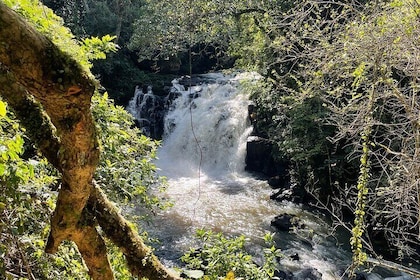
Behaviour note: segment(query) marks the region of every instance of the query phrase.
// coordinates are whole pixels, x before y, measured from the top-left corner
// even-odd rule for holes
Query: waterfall
[[[179,177],[186,176],[195,176],[199,168],[204,174],[214,176],[223,176],[229,173],[239,173],[244,170],[246,147],[246,139],[252,130],[249,122],[247,109],[249,104],[248,96],[240,90],[240,80],[245,78],[245,74],[228,76],[218,73],[203,75],[199,77],[206,82],[186,88],[179,80],[173,80],[172,95],[178,97],[170,103],[169,110],[166,115],[164,125],[164,144],[158,155],[160,159],[159,166],[166,174]]]
[[[129,102],[127,109],[128,112],[133,115],[137,124],[140,128],[143,134],[156,139],[160,138],[161,134],[162,134],[161,130],[164,113],[163,102],[160,97],[153,94],[152,87],[148,86],[144,88],[137,86],[135,89],[134,96]]]

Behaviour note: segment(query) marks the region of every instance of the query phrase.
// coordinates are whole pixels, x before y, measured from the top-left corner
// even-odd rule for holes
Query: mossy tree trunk
[[[31,137],[43,154],[62,174],[62,186],[59,192],[55,210],[51,219],[51,229],[45,252],[55,253],[63,240],[71,240],[76,243],[93,279],[114,279],[108,260],[104,241],[96,228],[95,213],[101,211],[98,216],[105,233],[110,235],[110,239],[117,243],[126,255],[133,273],[155,279],[177,279],[164,268],[150,252],[135,232],[128,229],[125,221],[109,203],[101,203],[107,200],[103,193],[93,187],[93,177],[99,158],[99,151],[94,122],[90,108],[92,95],[95,89],[95,83],[89,74],[82,70],[76,62],[60,50],[50,41],[39,33],[18,15],[0,2],[0,94],[11,106]],[[93,205],[102,205],[93,212]],[[119,221],[111,226],[106,223]],[[117,242],[124,239],[128,242]],[[129,257],[134,255],[138,258]]]

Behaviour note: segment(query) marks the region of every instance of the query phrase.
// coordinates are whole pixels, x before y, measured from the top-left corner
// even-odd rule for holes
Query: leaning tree
[[[60,172],[62,184],[58,196],[55,209],[51,219],[51,228],[45,251],[54,254],[63,240],[71,240],[76,244],[86,264],[93,279],[114,279],[107,255],[102,233],[121,249],[125,256],[129,267],[133,275],[150,279],[180,279],[164,267],[129,224],[120,214],[95,183],[93,178],[100,154],[94,120],[91,113],[91,98],[97,85],[91,74],[68,54],[64,52],[19,15],[0,1],[0,95],[8,103],[36,146],[54,167]]]

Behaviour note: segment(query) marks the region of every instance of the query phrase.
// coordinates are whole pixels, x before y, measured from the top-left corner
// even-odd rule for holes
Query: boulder
[[[313,268],[307,268],[295,274],[295,275],[294,279],[298,279],[313,280],[320,280],[322,279],[322,275],[320,272]]]
[[[267,176],[275,176],[276,172],[275,162],[272,155],[273,148],[273,144],[270,140],[263,138],[255,136],[250,136],[247,141],[247,152],[245,161],[246,165],[245,170],[253,172],[258,172],[263,174]]]
[[[277,189],[281,188],[284,184],[283,178],[280,177],[282,176],[277,175],[275,176],[273,176],[268,179],[268,183],[273,189]]]
[[[300,257],[298,253],[296,253],[294,254],[289,256],[291,260],[295,261],[299,261],[300,259]]]
[[[297,218],[295,215],[287,214],[282,214],[278,216],[277,216],[271,221],[271,225],[280,231],[290,231],[294,226],[298,226]]]
[[[275,271],[274,273],[274,277],[277,277],[272,279],[289,280],[290,280],[294,279],[293,274],[293,273],[289,271],[285,271],[279,270],[280,271]]]

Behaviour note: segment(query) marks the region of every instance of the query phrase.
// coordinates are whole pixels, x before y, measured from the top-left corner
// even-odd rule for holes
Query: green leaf
[[[3,176],[5,173],[6,169],[6,165],[2,163],[0,163],[0,176]]]
[[[1,117],[5,117],[7,112],[6,107],[6,103],[5,103],[2,101],[0,101],[0,115]]]

